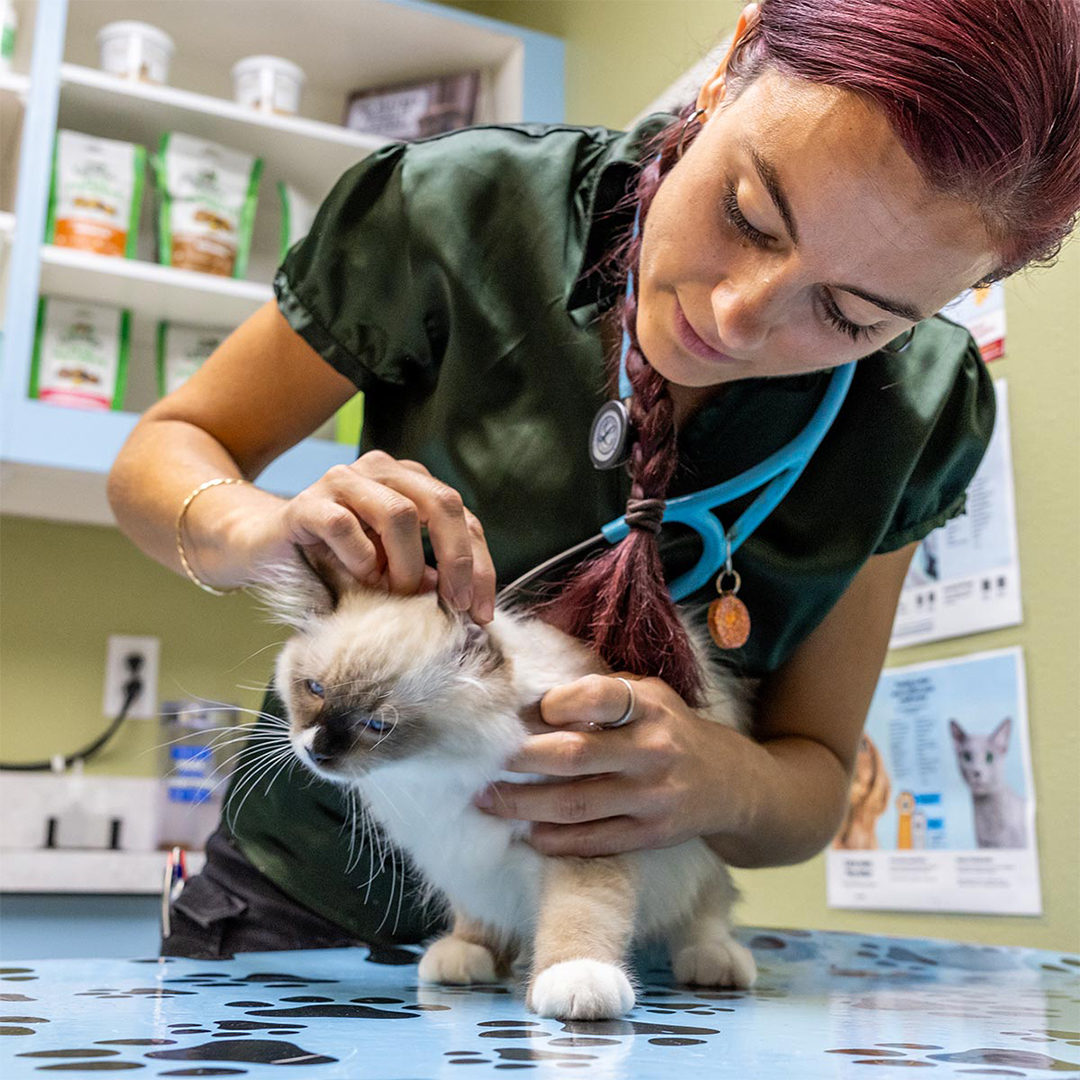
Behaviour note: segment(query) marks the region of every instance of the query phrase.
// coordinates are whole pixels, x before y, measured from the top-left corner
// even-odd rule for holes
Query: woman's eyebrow
[[[797,226],[788,200],[780,182],[776,168],[747,140],[742,140],[741,145],[752,161],[759,178],[769,195],[777,211],[783,220],[793,245],[797,248],[799,242]],[[888,299],[851,285],[829,283],[827,288],[848,292],[898,317],[915,322],[920,321],[926,317],[920,313],[916,305],[908,302]]]

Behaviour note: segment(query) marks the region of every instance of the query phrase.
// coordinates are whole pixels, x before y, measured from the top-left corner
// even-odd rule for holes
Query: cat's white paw
[[[418,975],[421,980],[452,984],[491,983],[500,981],[496,973],[494,957],[489,949],[484,946],[449,935],[433,943],[425,952],[418,965]]]
[[[632,1009],[635,1003],[635,994],[627,975],[616,965],[591,959],[578,959],[554,964],[537,975],[530,986],[527,1005],[540,1016],[551,1018],[581,1020],[603,1020],[619,1018]]]
[[[672,970],[675,981],[681,984],[712,986],[731,986],[744,989],[751,987],[756,980],[757,974],[756,964],[751,951],[730,937],[684,947],[672,957]]]

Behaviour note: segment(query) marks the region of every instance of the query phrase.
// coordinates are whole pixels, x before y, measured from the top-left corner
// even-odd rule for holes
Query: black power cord
[[[65,767],[70,767],[77,760],[86,761],[98,752],[113,736],[123,723],[131,706],[144,686],[139,674],[144,658],[141,654],[131,653],[124,660],[130,671],[129,677],[123,686],[125,696],[121,710],[105,731],[93,742],[84,748],[63,758]],[[9,771],[52,771],[54,766],[51,760],[20,763],[0,762],[0,770]]]

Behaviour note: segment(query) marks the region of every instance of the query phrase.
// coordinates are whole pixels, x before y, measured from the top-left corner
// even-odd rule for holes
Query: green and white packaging
[[[107,255],[134,258],[137,252],[138,229],[147,154],[142,146],[68,130],[59,130],[55,141],[46,234],[46,242]]]
[[[228,336],[229,330],[171,323],[163,321],[158,323],[157,342],[157,378],[159,394],[163,396],[171,393],[188,380],[194,373]]]
[[[292,246],[308,234],[318,209],[318,204],[307,198],[293,187],[279,180],[277,186],[281,203],[281,240],[280,261],[284,261],[286,255]]]
[[[91,409],[118,409],[122,408],[128,361],[130,333],[130,312],[106,305],[44,297],[39,301],[38,320],[28,396],[57,405]]]
[[[12,66],[16,44],[18,24],[18,17],[11,0],[1,0],[0,5],[0,72],[10,71]]]
[[[238,278],[246,273],[263,160],[183,133],[167,133],[162,136],[158,152],[153,158],[158,200],[158,237],[159,261],[166,265]]]

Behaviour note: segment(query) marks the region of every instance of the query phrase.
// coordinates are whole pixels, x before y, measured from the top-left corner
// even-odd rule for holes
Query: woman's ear
[[[706,120],[710,118],[722,102],[726,92],[727,71],[729,63],[737,45],[750,28],[755,27],[760,18],[758,3],[751,3],[746,6],[741,13],[735,30],[724,56],[717,69],[706,81],[698,95],[697,109],[704,109],[706,113]]]

